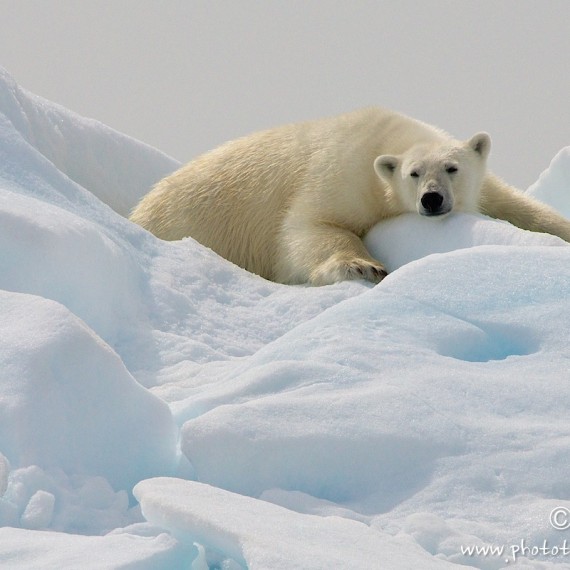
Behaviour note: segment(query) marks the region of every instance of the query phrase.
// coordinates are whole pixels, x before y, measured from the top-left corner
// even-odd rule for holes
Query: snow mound
[[[35,95],[19,87],[4,69],[0,68],[0,102],[4,131],[17,131],[11,135],[12,148],[1,149],[7,154],[12,154],[11,149],[21,156],[22,143],[33,147],[45,161],[49,161],[56,169],[109,205],[120,214],[127,215],[142,196],[147,193],[151,185],[177,168],[179,163],[149,146],[115,131],[96,121],[84,118],[60,106]]]
[[[566,147],[557,154],[552,161],[548,169],[544,171],[536,182],[527,189],[528,194],[548,204],[556,209],[565,217],[570,218],[570,147]]]
[[[540,234],[521,230],[504,221],[497,220],[480,215],[456,213],[443,219],[434,220],[412,214],[406,214],[378,224],[371,229],[364,240],[368,249],[374,257],[382,261],[388,271],[391,272],[413,261],[434,253],[444,253],[483,245],[512,246],[526,247],[536,245],[568,246],[568,244],[559,238],[548,234]]]
[[[141,295],[138,290],[143,273],[126,250],[115,240],[105,235],[100,226],[49,203],[38,206],[38,201],[27,196],[0,191],[0,202],[2,206],[0,232],[0,246],[5,253],[0,259],[0,288],[12,291],[25,292],[58,301],[78,315],[105,339],[114,342],[119,334],[119,328],[137,319],[141,311]],[[67,272],[62,280],[62,268]]]
[[[570,559],[562,549],[564,533],[554,527],[570,512],[568,407],[570,291],[570,248],[554,236],[526,232],[483,216],[455,215],[435,222],[412,215],[381,223],[367,235],[367,245],[391,270],[381,285],[349,281],[321,288],[281,286],[245,272],[190,239],[166,244],[123,217],[155,181],[179,165],[158,151],[24,91],[0,69],[0,472],[0,564],[1,568],[119,568],[164,570],[222,568],[449,568],[454,564],[494,570],[512,566],[537,569],[569,567]],[[565,148],[529,192],[568,214],[570,154]]]
[[[0,375],[0,448],[12,466],[37,465],[44,469],[61,469],[68,473],[102,475],[117,489],[130,489],[144,472],[149,476],[174,469],[176,462],[176,435],[170,411],[164,403],[143,388],[131,377],[118,356],[81,321],[60,304],[39,297],[0,291],[0,337],[2,341],[2,364]]]

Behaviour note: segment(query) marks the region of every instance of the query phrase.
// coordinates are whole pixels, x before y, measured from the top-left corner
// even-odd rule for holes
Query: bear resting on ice
[[[365,279],[377,283],[387,274],[382,263],[371,256],[362,242],[363,235],[377,222],[407,212],[438,218],[455,211],[478,212],[507,221],[523,229],[552,234],[570,242],[570,222],[553,210],[509,186],[486,170],[486,161],[490,148],[490,137],[485,133],[477,134],[467,141],[458,141],[439,129],[387,109],[369,108],[331,118],[284,126],[256,133],[227,143],[195,159],[158,183],[135,208],[130,219],[164,240],[175,240],[190,236],[232,262],[263,277],[282,283],[324,285],[347,279]]]

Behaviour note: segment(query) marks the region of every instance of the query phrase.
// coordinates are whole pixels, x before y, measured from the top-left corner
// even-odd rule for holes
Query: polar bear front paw
[[[313,285],[323,285],[330,284],[346,280],[358,280],[363,279],[375,283],[379,283],[383,278],[387,276],[387,272],[383,265],[378,261],[358,258],[346,260],[332,258],[323,263],[312,272],[310,280]]]
[[[377,262],[371,262],[367,260],[355,260],[346,262],[346,275],[345,279],[364,279],[374,283],[378,283],[384,279],[387,275],[387,272],[383,265]]]

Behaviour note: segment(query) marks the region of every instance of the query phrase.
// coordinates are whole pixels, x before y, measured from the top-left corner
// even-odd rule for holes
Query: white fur
[[[570,242],[570,222],[549,208],[515,190],[486,171],[486,160],[490,147],[489,136],[481,132],[465,142],[457,141],[439,129],[386,109],[370,108],[336,117],[280,127],[257,133],[229,142],[189,163],[157,184],[133,211],[131,219],[162,239],[173,240],[190,236],[236,264],[269,279],[285,283],[329,284],[340,280],[364,278],[376,282],[386,274],[382,263],[370,256],[361,238],[378,221],[410,211],[440,217],[451,211],[481,212],[530,230],[551,233]]]

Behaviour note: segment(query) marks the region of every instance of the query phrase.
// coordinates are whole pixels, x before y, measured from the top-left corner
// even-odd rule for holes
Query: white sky
[[[561,148],[570,144],[570,2],[566,0],[488,0],[478,1],[446,0],[225,0],[0,0],[0,63],[27,89],[144,141],[184,162],[224,141],[261,128],[343,112],[371,104],[387,106],[436,125],[463,139],[480,130],[487,130],[494,139],[490,167],[509,182],[524,188],[533,182]]]

